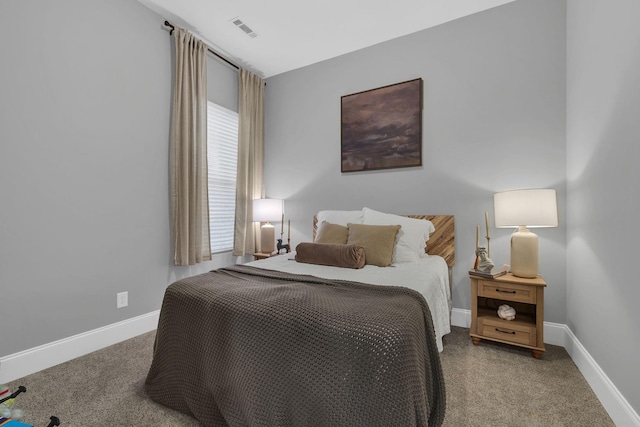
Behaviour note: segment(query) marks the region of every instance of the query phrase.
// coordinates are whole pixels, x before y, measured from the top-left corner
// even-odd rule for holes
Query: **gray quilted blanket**
[[[166,406],[193,416],[206,426],[440,426],[445,418],[445,387],[429,309],[422,295],[408,288],[370,285],[291,274],[237,265],[177,281],[167,288],[161,309],[152,364],[145,383],[145,390],[150,398]]]

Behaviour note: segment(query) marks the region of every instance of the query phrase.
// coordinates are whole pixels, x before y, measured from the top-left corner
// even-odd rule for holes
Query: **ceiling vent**
[[[231,19],[231,22],[239,28],[250,37],[253,38],[257,37],[257,34],[240,19],[238,17]]]

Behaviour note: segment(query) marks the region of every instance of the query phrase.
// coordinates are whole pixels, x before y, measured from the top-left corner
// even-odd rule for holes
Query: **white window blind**
[[[208,114],[207,118],[208,130],[208,181],[209,215],[211,248],[212,252],[220,252],[233,250],[235,207],[238,133],[238,114],[232,111],[208,101]]]

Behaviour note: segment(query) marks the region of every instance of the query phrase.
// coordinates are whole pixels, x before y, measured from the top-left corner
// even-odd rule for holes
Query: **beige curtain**
[[[239,256],[254,253],[256,245],[257,232],[259,225],[252,222],[252,200],[264,196],[263,174],[264,164],[264,81],[251,72],[241,69],[239,75],[239,107],[238,155],[236,188],[236,202],[234,244],[233,256]]]
[[[211,259],[207,186],[207,115],[206,56],[207,46],[187,31],[176,27],[174,32],[175,42],[175,71],[170,142],[171,231],[174,248],[174,265],[191,265]]]

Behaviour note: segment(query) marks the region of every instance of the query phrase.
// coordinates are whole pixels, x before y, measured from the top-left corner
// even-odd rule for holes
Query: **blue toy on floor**
[[[0,417],[0,426],[3,427],[33,427],[32,425],[23,423],[19,421],[13,420],[6,418]]]
[[[19,386],[17,391],[8,395],[8,387],[0,385],[0,407],[6,408],[7,414],[0,415],[0,427],[35,427],[33,426],[22,422],[18,420],[9,418],[11,415],[15,418],[19,416],[22,417],[22,412],[14,407],[14,399],[20,394],[26,392],[26,388],[23,386]],[[49,425],[47,427],[60,426],[60,421],[56,416],[51,416]],[[9,415],[6,417],[3,415]]]

